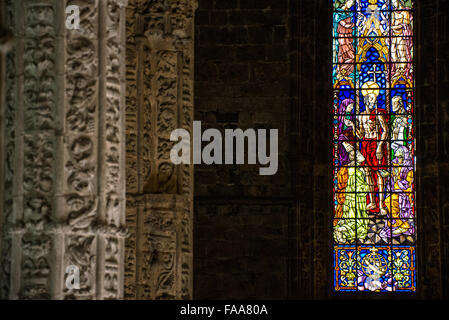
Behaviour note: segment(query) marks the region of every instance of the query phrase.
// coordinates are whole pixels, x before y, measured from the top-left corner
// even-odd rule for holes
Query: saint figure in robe
[[[412,21],[413,17],[409,11],[392,11],[391,16],[391,60],[393,63],[391,67],[392,81],[400,76],[404,76],[405,78],[412,79],[412,55],[413,41]],[[405,10],[404,0],[392,0],[393,8],[397,10]]]
[[[402,145],[396,152],[396,159],[393,159],[391,177],[387,187],[387,191],[391,192],[385,203],[389,211],[388,217],[393,219],[392,220],[387,220],[385,228],[381,231],[380,235],[382,238],[387,240],[392,237],[397,237],[401,235],[410,235],[414,234],[415,229],[412,221],[413,217],[412,202],[413,204],[413,171],[412,160],[409,149]]]
[[[338,43],[338,56],[337,77],[340,79],[347,77],[354,71],[354,66],[355,52],[353,42],[353,34],[355,23],[354,24],[353,12],[335,12],[337,22],[338,20],[338,25],[336,29],[337,34],[336,35]],[[349,11],[354,4],[354,0],[347,0],[345,1],[340,1],[338,8],[344,11]]]
[[[368,215],[366,209],[366,199],[369,188],[366,179],[364,170],[358,167],[365,160],[360,151],[355,149],[354,145],[347,141],[342,142],[345,149],[349,162],[339,170],[337,174],[338,188],[336,210],[334,224],[334,237],[337,242],[343,244],[353,243],[357,239],[362,240],[366,238],[368,230]]]

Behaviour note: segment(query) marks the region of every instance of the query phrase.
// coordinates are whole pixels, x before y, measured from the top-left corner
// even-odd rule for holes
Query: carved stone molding
[[[197,6],[196,1],[188,0],[130,0],[127,10],[127,94],[126,113],[127,207],[127,221],[131,236],[127,241],[125,298],[134,299],[175,299],[192,297],[192,223],[193,167],[188,165],[176,166],[170,161],[170,152],[174,142],[170,142],[170,133],[180,127],[192,133],[193,115],[194,12]],[[156,204],[172,198],[177,199],[174,203],[182,203],[182,210],[176,205],[158,211]],[[169,229],[159,226],[154,226],[160,219],[170,221],[172,225]],[[151,253],[152,247],[158,247],[158,257]],[[135,206],[136,201],[141,203]]]
[[[190,299],[192,295],[191,261],[192,257],[191,244],[191,217],[190,206],[191,202],[187,196],[181,195],[157,194],[148,194],[140,196],[129,196],[127,202],[127,220],[130,231],[125,261],[125,272],[126,278],[125,297],[129,299]]]
[[[126,267],[126,297],[158,299],[192,298],[192,216],[193,172],[191,166],[174,167],[168,159],[172,144],[169,140],[170,132],[176,128],[191,130],[193,115],[193,40],[195,0],[130,0],[129,4],[123,0],[5,0],[7,23],[16,40],[16,47],[5,57],[4,155],[3,204],[0,257],[0,297],[14,299],[115,299],[124,297],[124,276]],[[65,25],[65,7],[74,4],[81,7],[81,30],[66,30]],[[68,275],[64,272],[69,264],[80,268],[80,289],[68,289],[65,284]],[[125,248],[126,222],[129,226],[125,263]],[[133,199],[140,199],[141,205],[133,205]],[[128,201],[128,213],[125,219],[125,201]]]
[[[16,36],[15,50],[7,56],[5,119],[5,178],[3,182],[5,193],[2,238],[0,280],[0,297],[14,299],[117,299],[123,297],[125,218],[125,148],[124,112],[125,72],[124,64],[125,50],[125,0],[6,0],[7,25]],[[67,30],[65,7],[72,4],[79,5],[81,14],[80,30]],[[66,288],[66,269],[70,264],[80,269],[80,289]]]

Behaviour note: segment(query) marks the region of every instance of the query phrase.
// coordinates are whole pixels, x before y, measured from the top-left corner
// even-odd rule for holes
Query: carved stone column
[[[127,90],[126,123],[127,143],[127,223],[130,233],[126,246],[125,277],[125,297],[129,299],[192,299],[192,258],[193,168],[187,165],[175,166],[170,160],[170,152],[174,142],[169,141],[171,132],[178,128],[183,128],[192,133],[193,113],[194,12],[196,8],[196,0],[130,0],[127,12]]]
[[[5,142],[6,160],[4,185],[5,195],[0,263],[0,298],[16,299],[115,299],[123,297],[125,225],[125,134],[124,125],[125,85],[125,14],[126,0],[5,0],[8,24],[16,39],[15,49],[7,56],[6,71]],[[80,30],[69,30],[65,28],[66,16],[65,10],[67,5],[79,5],[81,14]],[[68,289],[66,285],[66,268],[71,264],[80,270],[80,289]]]

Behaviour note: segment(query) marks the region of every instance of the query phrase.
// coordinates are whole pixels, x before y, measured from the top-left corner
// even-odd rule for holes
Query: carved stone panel
[[[139,1],[113,0],[6,0],[7,25],[17,39],[14,52],[7,56],[4,122],[5,169],[2,184],[4,194],[0,251],[1,297],[15,299],[117,299],[125,296],[124,276],[126,272],[126,298],[191,298],[192,236],[191,222],[193,185],[191,166],[175,167],[169,160],[171,130],[183,128],[191,132],[193,104],[193,15],[196,3],[190,0]],[[67,30],[65,25],[67,5],[80,6],[80,30]],[[80,289],[68,288],[66,268],[75,265],[80,271]],[[129,227],[125,251],[125,224]],[[139,205],[133,205],[132,198],[138,199]],[[129,205],[125,216],[125,203],[128,199]]]
[[[127,106],[126,110],[127,160],[127,218],[130,235],[126,245],[127,268],[125,289],[127,299],[164,299],[191,298],[192,273],[192,197],[193,193],[192,166],[188,165],[176,166],[170,161],[170,152],[175,142],[170,141],[170,136],[173,130],[182,128],[191,133],[193,121],[193,53],[194,11],[196,7],[196,1],[188,0],[131,0],[127,9]],[[162,205],[168,205],[162,209],[158,208]]]
[[[166,299],[192,299],[192,277],[191,262],[192,258],[190,214],[189,199],[183,195],[156,194],[128,197],[128,218],[131,235],[127,240],[125,298],[130,299],[149,299],[153,300]],[[137,223],[134,231],[133,226]]]
[[[14,54],[7,57],[6,120],[6,160],[4,184],[5,194],[1,249],[0,292],[2,298],[45,299],[118,299],[124,297],[125,175],[125,130],[124,126],[125,84],[125,0],[8,0],[6,4],[8,26],[17,39]],[[70,5],[80,6],[80,30],[70,30],[65,28],[66,16],[65,8]],[[80,272],[80,289],[65,285],[70,276],[65,269],[74,265]]]

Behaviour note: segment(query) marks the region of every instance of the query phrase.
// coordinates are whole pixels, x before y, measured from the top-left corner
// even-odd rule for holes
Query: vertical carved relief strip
[[[126,204],[126,221],[127,229],[129,230],[125,245],[126,245],[125,264],[125,289],[124,298],[133,300],[137,298],[137,277],[136,270],[137,260],[136,256],[137,246],[137,221],[138,209],[135,200],[128,197]]]
[[[194,11],[196,7],[196,1],[188,0],[132,0],[128,8],[127,15],[128,48],[127,57],[127,184],[127,219],[132,237],[127,242],[127,298],[148,299],[192,299],[192,252],[193,170],[192,166],[174,166],[170,160],[170,152],[174,144],[170,139],[171,131],[181,127],[192,133],[193,115],[193,53]]]
[[[75,4],[80,5],[81,12],[80,23],[82,30],[71,30],[67,32],[66,65],[65,73],[66,77],[65,89],[66,97],[65,128],[65,137],[66,145],[64,161],[65,171],[64,179],[65,183],[65,204],[67,211],[68,232],[64,238],[64,266],[74,265],[80,268],[80,290],[64,288],[64,299],[94,299],[96,295],[96,274],[95,265],[98,260],[96,249],[97,245],[93,224],[98,218],[98,182],[96,178],[98,174],[98,117],[98,59],[99,15],[98,0],[92,1],[83,1],[67,1],[67,5]],[[64,283],[69,275],[65,274]]]
[[[53,202],[55,165],[55,140],[54,133],[56,128],[55,119],[55,84],[56,34],[55,25],[56,15],[55,8],[50,1],[24,1],[23,34],[23,119],[23,137],[22,154],[23,173],[19,191],[23,190],[22,210],[18,211],[17,220],[25,227],[16,236],[20,244],[21,255],[19,259],[21,271],[18,296],[22,299],[47,299],[51,297],[50,277],[53,271],[51,261],[51,253],[54,247],[54,242],[47,228],[55,213]]]
[[[137,295],[136,288],[137,284],[136,273],[137,258],[136,254],[137,248],[137,208],[134,200],[131,195],[138,193],[137,178],[138,169],[137,164],[137,85],[137,57],[138,53],[136,36],[137,26],[136,13],[137,15],[137,0],[129,0],[126,10],[126,106],[125,110],[126,136],[126,191],[127,195],[126,204],[126,224],[129,231],[129,235],[125,243],[126,248],[125,261],[125,299],[136,299]]]
[[[137,63],[137,58],[138,52],[136,35],[137,25],[137,21],[136,17],[137,11],[137,0],[130,0],[126,12],[126,115],[125,113],[126,121],[126,189],[128,194],[135,194],[138,192],[137,177],[137,128],[137,101],[138,97],[137,92],[137,80],[138,76]]]
[[[105,291],[98,295],[108,299],[116,299],[123,296],[123,282],[122,275],[119,271],[123,262],[124,249],[120,233],[124,226],[124,207],[125,197],[123,181],[125,177],[122,173],[125,169],[122,162],[121,145],[124,141],[124,131],[121,127],[123,116],[123,108],[121,108],[121,97],[122,79],[121,56],[125,49],[121,30],[123,14],[126,3],[122,0],[106,0],[102,4],[101,38],[103,42],[100,50],[102,74],[105,76],[102,83],[100,101],[100,116],[99,120],[101,145],[99,154],[100,168],[99,176],[100,198],[100,218],[109,230],[99,240],[103,242],[105,253],[104,265],[100,271],[101,276],[98,280],[103,282],[99,287]]]
[[[117,299],[123,297],[125,207],[124,174],[124,109],[125,69],[123,65],[125,54],[125,13],[126,1],[120,0],[7,0],[8,16],[15,19],[9,23],[17,39],[14,55],[8,55],[6,125],[8,129],[6,136],[5,209],[6,213],[1,251],[0,290],[1,297],[15,299]],[[81,14],[81,30],[65,30],[65,7],[72,4],[79,5]],[[80,289],[68,289],[65,285],[68,276],[65,272],[68,265],[78,266],[80,273]]]
[[[179,183],[179,188],[185,197],[180,224],[180,234],[179,238],[181,251],[179,257],[179,262],[181,278],[181,286],[179,296],[184,299],[191,299],[193,296],[193,196],[194,192],[193,165],[182,165]],[[182,128],[186,130],[193,136],[192,128],[193,118],[194,90],[194,69],[193,62],[194,44],[191,40],[187,45],[187,47],[182,56],[182,103],[181,108],[180,121]],[[191,22],[193,25],[193,16]]]
[[[146,38],[141,35],[138,38],[138,62],[139,68],[137,88],[138,88],[138,113],[137,117],[138,121],[138,144],[138,167],[139,171],[138,180],[138,191],[141,195],[145,190],[151,188],[145,182],[151,180],[156,171],[152,159],[154,156],[154,147],[155,143],[154,138],[154,113],[153,108],[154,102],[152,98],[152,85],[154,62],[151,50],[147,43]]]

